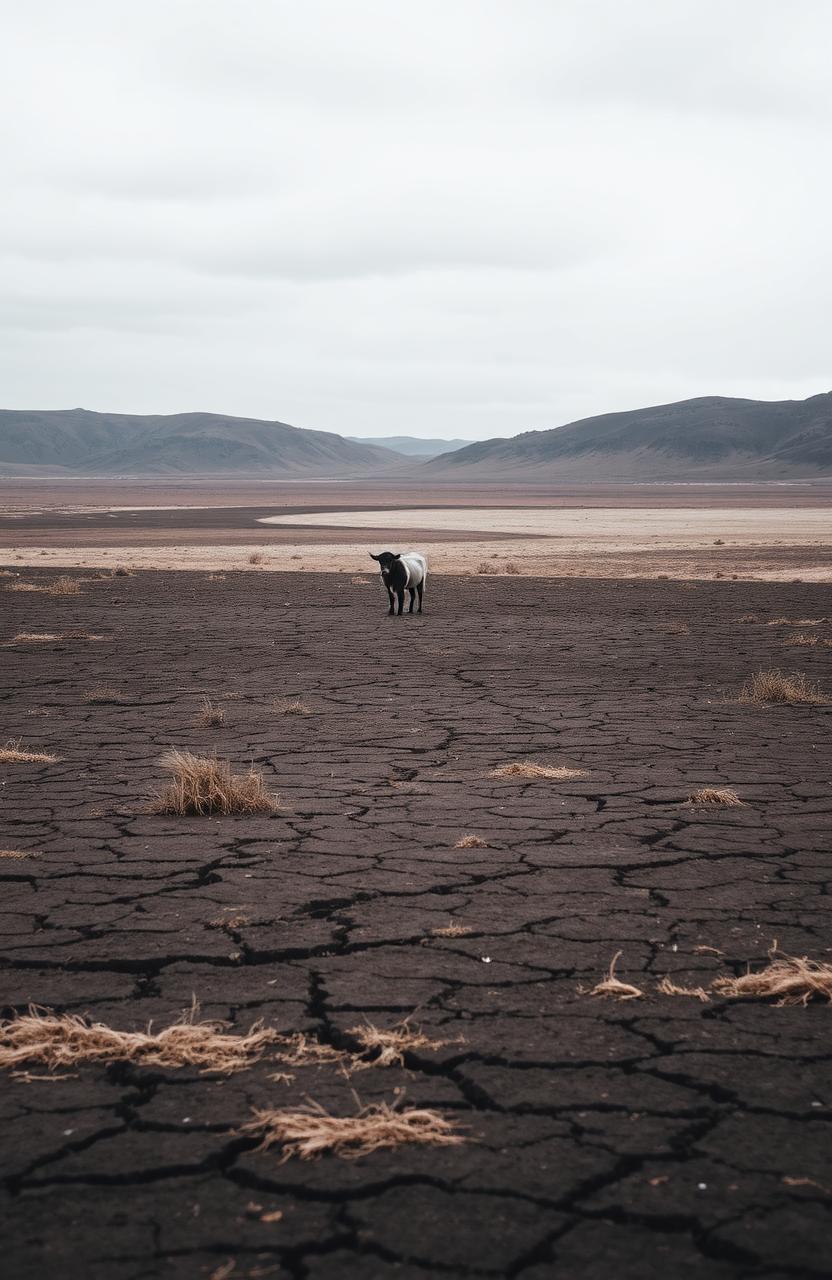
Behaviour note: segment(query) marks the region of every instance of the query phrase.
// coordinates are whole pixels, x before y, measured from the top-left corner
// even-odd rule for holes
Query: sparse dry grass
[[[657,624],[656,630],[662,633],[670,635],[686,635],[690,634],[690,629],[687,623],[680,621],[671,621]]]
[[[521,575],[522,571],[519,565],[513,561],[508,561],[504,567],[504,572],[509,575]]]
[[[397,1110],[384,1102],[362,1106],[354,1116],[336,1117],[317,1104],[311,1103],[293,1110],[253,1109],[254,1119],[242,1127],[241,1134],[262,1139],[257,1150],[265,1151],[276,1145],[282,1146],[281,1164],[293,1157],[309,1160],[328,1152],[345,1159],[356,1159],[385,1148],[395,1148],[408,1144],[456,1146],[465,1140],[450,1121],[435,1110],[419,1108]]]
[[[370,585],[370,580],[364,577],[359,576],[355,576],[350,579],[352,585]]]
[[[50,633],[18,632],[9,643],[25,644],[30,643],[35,644],[69,640],[74,639],[90,641],[97,641],[104,640],[105,636],[84,631],[74,630],[60,633]]]
[[[494,573],[494,566],[486,561],[482,561],[476,567],[475,572],[480,575],[489,575]]]
[[[9,740],[4,747],[0,748],[0,763],[56,763],[61,758],[54,754],[40,751],[27,750],[21,747],[21,740]]]
[[[564,766],[542,765],[527,761],[510,763],[497,767],[491,772],[491,776],[500,779],[507,779],[538,780],[542,779],[557,780],[565,780],[579,778],[588,776],[588,771]]]
[[[252,565],[261,565],[264,561],[264,556],[258,552],[248,555],[248,563]]]
[[[737,697],[737,702],[749,704],[777,704],[821,706],[828,705],[828,700],[821,692],[818,685],[809,683],[805,675],[798,673],[786,673],[780,670],[757,671],[743,685]]]
[[[806,1005],[812,998],[817,997],[832,1003],[832,965],[814,961],[806,957],[795,957],[777,954],[776,942],[770,953],[770,963],[763,969],[757,972],[749,972],[738,977],[729,976],[718,978],[711,984],[711,991],[720,996],[737,999],[741,998],[762,999],[775,998],[778,1005]]]
[[[279,714],[286,715],[307,716],[313,714],[311,708],[299,698],[293,699],[277,698],[272,701],[272,710]]]
[[[228,914],[212,919],[207,922],[207,927],[211,929],[221,929],[227,932],[243,927],[251,923],[250,918],[239,912],[233,911]]]
[[[748,613],[738,617],[736,621],[740,624],[756,624],[760,622],[759,616],[753,613]]]
[[[224,724],[225,714],[223,709],[212,702],[208,697],[203,697],[201,709],[196,718],[196,725],[204,727],[219,727]]]
[[[450,938],[466,936],[473,932],[471,927],[452,920],[448,925],[434,928],[430,931],[432,936],[437,937],[446,937]]]
[[[687,804],[697,806],[713,806],[742,807],[743,802],[732,788],[711,788],[703,788],[691,793],[688,797]]]
[[[819,625],[825,622],[827,618],[806,618],[794,619],[783,616],[771,620],[766,624],[769,626],[814,626]]]
[[[123,577],[132,576],[129,570],[124,565],[114,566],[111,575],[113,577]]]
[[[695,998],[703,1002],[708,1002],[710,998],[706,990],[701,987],[687,987],[675,984],[670,977],[666,975],[660,981],[657,986],[657,990],[663,995]]]
[[[20,860],[27,859],[33,856],[38,856],[26,851],[7,849],[6,850],[0,849],[0,859],[4,858],[9,859]]]
[[[183,815],[271,813],[277,808],[278,798],[268,791],[262,773],[252,766],[246,773],[233,774],[229,761],[219,759],[216,755],[198,756],[186,751],[170,750],[163,755],[160,762],[171,774],[171,780],[157,798],[154,808],[155,813]]]
[[[452,1042],[445,1040],[432,1040],[420,1030],[411,1028],[406,1020],[391,1028],[381,1029],[369,1024],[359,1025],[351,1028],[347,1031],[361,1046],[361,1054],[375,1054],[371,1060],[356,1063],[357,1070],[376,1066],[385,1067],[404,1067],[404,1053],[411,1051],[437,1051]]]
[[[61,575],[45,588],[48,594],[59,596],[80,595],[81,581],[65,575]]]
[[[615,973],[615,967],[623,952],[618,951],[611,960],[606,977],[599,982],[590,990],[589,994],[594,997],[611,997],[621,1001],[627,1001],[644,997],[644,993],[638,986],[620,981]]]
[[[55,1014],[52,1010],[31,1006],[26,1014],[0,1022],[0,1067],[15,1069],[32,1065],[41,1065],[53,1070],[89,1063],[131,1062],[141,1065],[171,1068],[192,1066],[203,1072],[231,1073],[251,1066],[275,1040],[276,1033],[256,1023],[243,1035],[229,1033],[227,1023],[214,1020],[196,1022],[199,1007],[195,1006],[178,1021],[159,1031],[127,1032],[72,1014]]]
[[[348,1051],[322,1043],[302,1032],[296,1032],[289,1035],[280,1035],[277,1039],[278,1047],[275,1057],[283,1064],[292,1067],[298,1067],[328,1065],[336,1065],[348,1076],[354,1068],[357,1061],[356,1056]]]
[[[489,847],[486,841],[474,834],[465,834],[456,841],[454,848],[464,849],[469,848],[485,848]]]
[[[832,648],[832,639],[805,632],[798,632],[794,634],[786,636],[783,641],[784,646],[811,647],[817,647]]]
[[[121,691],[112,687],[103,685],[98,685],[84,694],[84,700],[87,704],[94,705],[123,705],[126,700]]]

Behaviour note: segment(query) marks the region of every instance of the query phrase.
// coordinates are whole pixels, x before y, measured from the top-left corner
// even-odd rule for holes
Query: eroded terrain
[[[62,757],[56,764],[0,764],[0,847],[31,855],[1,860],[3,1003],[21,1012],[30,1001],[128,1029],[167,1024],[192,1002],[243,1031],[256,1020],[350,1049],[356,1024],[390,1027],[406,1016],[446,1046],[347,1077],[332,1065],[296,1068],[282,1081],[272,1058],[229,1078],[131,1066],[82,1066],[63,1080],[3,1078],[4,1237],[9,1275],[117,1280],[175,1276],[335,1278],[520,1277],[823,1277],[831,1272],[832,1009],[657,995],[663,974],[693,988],[765,963],[768,948],[832,961],[829,901],[829,707],[745,706],[732,700],[743,679],[761,667],[803,671],[831,694],[830,647],[784,643],[800,631],[832,639],[829,588],[804,584],[433,578],[422,617],[388,619],[377,580],[254,572],[83,576],[79,596],[10,590],[2,577],[3,736]],[[435,1107],[467,1133],[463,1146],[382,1151],[360,1160],[286,1161],[236,1132],[255,1108],[315,1101],[339,1116],[353,1111],[360,1101]],[[148,810],[164,778],[158,758],[170,745],[260,766],[281,798],[280,812],[267,817],[158,817]],[[588,771],[573,780],[496,780],[494,766],[529,759]],[[620,949],[619,976],[643,989],[645,998],[619,1003],[586,994]],[[701,786],[734,787],[743,806],[690,807],[687,796]],[[81,629],[105,638],[13,642],[18,632],[60,634]],[[204,695],[225,709],[221,727],[196,725]],[[285,715],[283,699],[301,698],[312,714]],[[54,571],[23,571],[32,585],[54,582]],[[477,834],[487,847],[455,848],[463,834]],[[85,700],[100,685],[115,695],[102,703]]]

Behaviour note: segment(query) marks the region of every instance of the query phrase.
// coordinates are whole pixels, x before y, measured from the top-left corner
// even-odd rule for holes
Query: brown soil
[[[125,1031],[169,1028],[196,995],[204,1017],[241,1036],[258,1020],[284,1038],[249,1067],[220,1080],[192,1067],[97,1062],[71,1066],[72,1079],[3,1078],[4,1263],[15,1280],[125,1280],[283,1274],[298,1280],[464,1280],[487,1276],[726,1280],[827,1275],[832,1269],[828,1169],[832,1016],[822,998],[778,1008],[784,982],[806,982],[806,973],[767,973],[767,998],[736,998],[711,986],[717,978],[766,974],[769,948],[829,966],[830,706],[739,704],[735,695],[749,673],[782,665],[783,630],[766,619],[830,617],[829,588],[815,584],[434,577],[422,616],[390,618],[379,581],[245,569],[208,582],[205,573],[148,573],[86,582],[82,596],[4,593],[0,642],[4,673],[3,736],[61,757],[57,762],[0,764],[0,845],[32,856],[0,859],[3,910],[0,949],[7,1016],[35,1004]],[[355,1161],[280,1159],[299,1131],[280,1128],[276,1147],[258,1150],[267,1128],[242,1132],[253,1113],[298,1116],[313,1100],[332,1118],[427,1111],[466,1139],[455,1145],[387,1145]],[[147,799],[164,780],[158,759],[170,746],[256,768],[283,803],[275,813],[185,816],[149,813]],[[344,1072],[356,1027],[397,1028],[405,1021],[441,1049],[404,1051],[404,1064]],[[525,760],[582,765],[588,776],[552,782],[494,779],[499,764]],[[620,950],[615,977],[645,993],[640,1000],[588,998]],[[736,788],[743,806],[689,806],[686,799],[702,787]],[[806,647],[799,668],[829,691],[828,649]],[[281,694],[306,700],[315,714],[276,717],[271,704]],[[202,696],[227,709],[221,726],[194,724]],[[83,696],[97,684],[120,689],[120,703],[92,705]],[[63,636],[49,645],[5,645],[22,631]],[[691,636],[657,632],[656,619],[689,624]],[[487,846],[454,847],[463,832],[476,832]],[[105,636],[93,645],[71,631]]]

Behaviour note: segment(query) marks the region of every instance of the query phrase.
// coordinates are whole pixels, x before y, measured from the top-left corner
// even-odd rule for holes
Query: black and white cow
[[[418,613],[422,613],[423,592],[427,574],[427,562],[424,556],[417,552],[395,553],[386,551],[376,555],[371,553],[371,558],[379,564],[382,578],[389,595],[389,616],[395,613],[395,601],[398,600],[398,616],[403,613],[405,589],[410,592],[409,613],[413,613],[417,593],[419,602]]]

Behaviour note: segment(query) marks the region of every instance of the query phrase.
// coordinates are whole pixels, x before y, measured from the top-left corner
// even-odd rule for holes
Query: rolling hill
[[[720,397],[708,397],[585,419],[554,429],[528,432],[509,439],[494,439],[470,445],[424,463],[421,474],[437,480],[583,481],[587,482],[767,480],[832,476],[832,392],[799,401],[768,402]]]
[[[380,438],[367,438],[347,437],[358,443],[385,447],[403,455],[428,459],[464,446],[469,442],[459,439],[419,438],[407,436],[396,436]]]
[[[401,456],[377,445],[358,444],[332,433],[296,428],[283,423],[208,413],[145,416],[102,413],[78,409],[51,411],[0,411],[0,475],[152,476],[185,475],[354,476],[382,472],[401,463]]]

